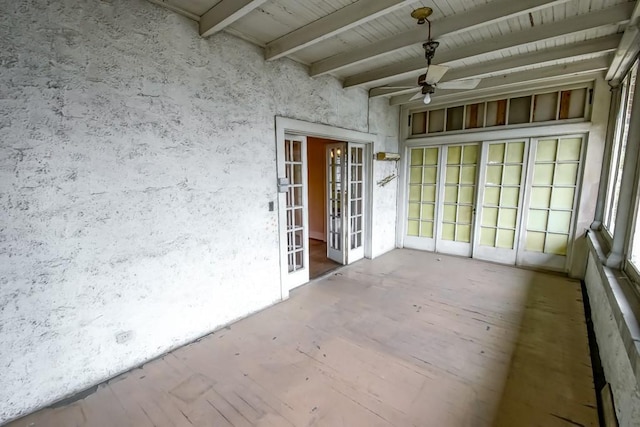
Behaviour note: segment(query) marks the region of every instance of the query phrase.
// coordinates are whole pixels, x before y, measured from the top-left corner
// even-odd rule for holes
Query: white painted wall
[[[370,110],[365,90],[342,90],[340,82],[330,77],[310,79],[304,66],[288,60],[264,62],[262,49],[225,34],[201,40],[194,22],[142,0],[38,0],[31,2],[0,1],[0,232],[0,423],[74,393],[280,299],[277,212],[268,212],[268,202],[276,200],[275,115],[379,134],[377,150],[397,151],[398,110],[386,106],[385,100],[371,101]],[[396,182],[381,188],[374,186],[373,255],[378,255],[394,247]],[[394,164],[374,162],[374,175],[378,180],[391,172]]]
[[[583,164],[582,180],[578,206],[571,259],[568,273],[572,278],[584,278],[588,252],[585,234],[594,220],[602,167],[606,138],[607,125],[611,98],[610,88],[603,78],[599,78],[594,81],[593,101],[591,115],[591,128],[589,132]]]

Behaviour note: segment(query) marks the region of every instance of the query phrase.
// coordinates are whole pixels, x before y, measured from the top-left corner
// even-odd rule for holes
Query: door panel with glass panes
[[[344,155],[345,149],[343,143],[326,145],[327,174],[327,257],[332,260],[342,264],[346,264],[346,252],[344,246],[345,235],[344,232],[344,217],[346,189],[344,180],[345,176],[345,162]]]
[[[404,243],[406,247],[472,257],[501,263],[535,266],[556,270],[565,270],[573,239],[573,228],[580,178],[583,136],[579,135],[460,144],[408,148],[407,197]]]
[[[347,263],[351,263],[364,257],[364,239],[365,219],[364,215],[365,207],[365,144],[347,143],[347,165],[349,185],[347,197],[348,201],[348,215],[346,248],[347,250]]]
[[[410,248],[435,251],[436,221],[436,208],[438,200],[440,163],[440,147],[418,147],[409,149],[407,201],[406,234],[404,241],[404,246]]]
[[[286,245],[281,249],[284,262],[281,262],[283,286],[287,289],[291,289],[309,281],[308,224],[308,212],[307,193],[308,189],[307,176],[307,142],[306,137],[302,136],[285,135],[284,146],[278,148],[278,176],[282,178],[281,191],[285,193],[284,216],[284,222]]]
[[[480,144],[476,143],[470,144],[445,146],[441,148],[444,167],[442,172],[444,176],[442,189],[444,194],[439,199],[443,202],[438,205],[438,230],[436,242],[436,252],[466,256],[471,256],[472,250],[472,236],[475,200],[477,168]]]
[[[526,202],[523,209],[526,214],[525,225],[518,255],[518,264],[523,265],[544,266],[550,269],[565,270],[567,256],[570,250],[573,233],[573,222],[577,201],[580,166],[583,142],[582,136],[569,136],[567,137],[551,137],[532,140],[531,152],[532,160],[529,175]]]
[[[352,143],[327,144],[327,257],[341,264],[350,263],[364,257],[364,236],[365,182],[365,145]]]
[[[509,264],[515,264],[516,259],[522,201],[527,155],[528,141],[524,140],[489,142],[484,144],[482,157],[484,164],[480,175],[482,184],[479,193],[479,201],[477,218],[479,223],[476,229],[476,238],[474,244],[474,257]]]

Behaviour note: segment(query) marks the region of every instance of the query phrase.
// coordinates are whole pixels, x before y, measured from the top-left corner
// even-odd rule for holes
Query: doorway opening
[[[329,189],[328,173],[330,168],[327,159],[327,153],[328,147],[342,147],[342,153],[347,145],[341,141],[312,137],[307,137],[308,193],[309,225],[309,279],[315,279],[343,265],[327,256],[327,242],[333,236],[328,236],[328,210],[330,202],[328,199]]]
[[[339,265],[347,265],[365,257],[371,257],[372,165],[372,147],[375,136],[361,132],[286,118],[276,117],[276,154],[277,168],[280,266],[282,299],[286,299],[292,289],[306,283],[317,274],[323,275],[336,265],[329,260]],[[313,173],[321,168],[324,175],[323,188],[309,191],[309,162]],[[313,246],[317,255],[313,275],[310,270],[310,253]],[[316,199],[321,193],[323,205],[310,208],[309,197]],[[315,234],[310,233],[310,215],[313,215]],[[313,150],[322,148],[324,152],[308,155],[309,146]],[[317,232],[323,225],[325,230]]]

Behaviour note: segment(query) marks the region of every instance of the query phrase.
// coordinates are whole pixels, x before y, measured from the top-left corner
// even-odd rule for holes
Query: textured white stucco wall
[[[609,284],[604,282],[598,266],[599,260],[594,256],[593,252],[589,252],[585,278],[585,283],[587,288],[593,323],[601,360],[606,379],[611,385],[618,422],[621,427],[634,427],[640,425],[640,391],[634,371],[620,331],[620,327],[613,309],[620,310],[611,305],[606,289]]]
[[[378,134],[375,150],[397,151],[398,110],[387,107],[383,99],[369,102],[365,90],[344,90],[333,77],[309,78],[305,67],[287,59],[265,63],[261,49],[224,33],[201,40],[194,22],[142,0],[0,0],[0,281],[0,423],[74,393],[280,299],[277,212],[268,212],[268,202],[276,200],[275,115]],[[394,247],[396,182],[381,188],[374,185],[373,254],[379,254]],[[373,175],[379,180],[393,171],[394,163],[375,162]]]

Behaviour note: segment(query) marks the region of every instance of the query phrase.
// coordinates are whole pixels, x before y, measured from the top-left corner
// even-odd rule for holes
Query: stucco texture
[[[610,285],[604,282],[597,266],[600,261],[590,252],[588,257],[585,282],[588,293],[595,335],[598,344],[601,362],[607,382],[610,383],[618,422],[621,427],[632,427],[640,425],[640,391],[629,356],[625,348],[618,323],[605,287]]]
[[[279,300],[280,294],[277,212],[268,211],[268,202],[276,200],[275,115],[378,134],[375,150],[397,151],[398,110],[387,107],[385,100],[368,101],[366,90],[345,90],[332,76],[310,79],[306,67],[287,59],[265,63],[262,49],[223,33],[204,40],[198,36],[196,23],[142,0],[0,0],[0,281],[0,423],[74,393]],[[381,187],[374,185],[373,252],[375,256],[394,247],[397,182]],[[377,180],[393,172],[394,164],[375,162],[374,175]]]

